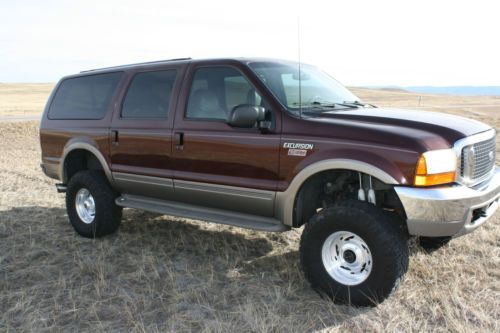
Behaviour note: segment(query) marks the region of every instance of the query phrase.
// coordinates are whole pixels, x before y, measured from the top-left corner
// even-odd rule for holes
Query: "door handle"
[[[175,146],[176,150],[183,150],[184,148],[184,133],[182,132],[176,132],[175,135]]]
[[[111,131],[112,137],[112,144],[114,145],[118,145],[119,143],[119,134],[118,130],[113,130]]]

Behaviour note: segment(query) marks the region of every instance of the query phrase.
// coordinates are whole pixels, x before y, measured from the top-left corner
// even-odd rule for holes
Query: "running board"
[[[264,217],[248,214],[235,212],[183,203],[172,201],[154,199],[132,195],[123,195],[115,200],[118,206],[138,209],[169,215],[186,218],[201,220],[240,227],[249,229],[274,232],[283,232],[291,229],[274,218]]]

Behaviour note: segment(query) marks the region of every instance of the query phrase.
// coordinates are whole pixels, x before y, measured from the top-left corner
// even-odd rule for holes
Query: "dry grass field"
[[[321,298],[310,289],[299,268],[298,242],[301,229],[279,234],[259,232],[125,209],[123,222],[119,232],[103,239],[91,240],[78,237],[68,222],[64,207],[64,196],[56,193],[53,181],[44,176],[39,167],[38,121],[0,123],[0,331],[149,331],[300,332],[321,330],[337,332],[353,331],[458,332],[500,332],[500,213],[476,232],[455,240],[430,256],[412,244],[409,270],[404,281],[390,299],[375,308],[354,308],[339,306]],[[354,89],[366,101],[380,105],[419,107],[459,114],[480,120],[499,128],[500,98],[418,95],[397,91]],[[39,113],[52,85],[0,85],[0,116],[23,112]]]
[[[10,84],[0,83],[0,117],[38,116],[43,108],[48,97],[54,85],[52,84],[37,83],[23,84]]]

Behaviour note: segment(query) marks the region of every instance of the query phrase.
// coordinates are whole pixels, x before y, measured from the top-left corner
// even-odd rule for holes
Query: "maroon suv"
[[[285,231],[305,225],[300,244],[302,268],[311,285],[339,302],[371,306],[386,299],[408,268],[408,236],[419,236],[422,247],[430,249],[446,244],[451,238],[470,232],[490,218],[498,207],[500,175],[495,165],[495,131],[485,124],[460,117],[428,112],[378,108],[364,103],[333,79],[315,67],[277,60],[243,58],[204,60],[178,59],[92,70],[60,79],[48,102],[41,123],[42,167],[47,176],[61,180],[56,189],[65,193],[69,220],[77,232],[84,237],[99,237],[114,232],[119,227],[123,206],[266,231]]]

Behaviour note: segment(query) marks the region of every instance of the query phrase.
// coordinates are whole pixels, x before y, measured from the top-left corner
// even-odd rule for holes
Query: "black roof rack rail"
[[[116,69],[124,68],[143,65],[154,64],[167,62],[178,61],[186,60],[190,60],[193,58],[189,57],[184,57],[186,58],[177,58],[162,60],[146,62],[129,64],[100,68],[81,71],[80,72],[80,73],[84,73],[103,70]]]

